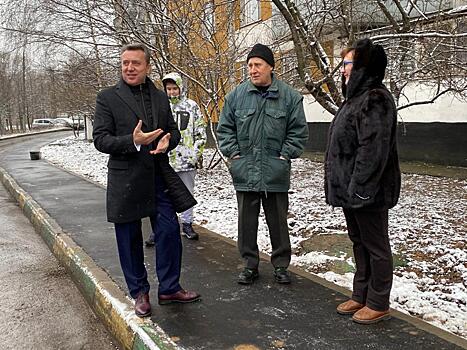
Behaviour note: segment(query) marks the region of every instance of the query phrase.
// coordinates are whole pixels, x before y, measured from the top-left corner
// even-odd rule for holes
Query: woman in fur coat
[[[373,44],[370,39],[362,39],[342,53],[343,60],[342,73],[345,100],[330,125],[325,161],[325,184],[326,202],[334,207],[342,207],[346,220],[349,237],[353,243],[353,249],[356,268],[351,299],[337,306],[337,313],[354,316],[352,318],[356,323],[371,324],[390,318],[389,309],[389,301],[393,272],[392,254],[388,236],[388,210],[396,205],[400,190],[400,174],[396,138],[397,112],[393,97],[382,82],[387,64],[387,57],[382,46]]]

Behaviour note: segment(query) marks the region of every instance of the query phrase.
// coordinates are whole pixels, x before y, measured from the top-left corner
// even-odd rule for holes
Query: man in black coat
[[[199,300],[200,295],[195,292],[183,290],[179,283],[181,265],[182,247],[176,210],[182,211],[195,204],[194,199],[168,163],[167,153],[176,147],[180,139],[180,133],[173,119],[167,97],[162,91],[158,90],[147,76],[150,71],[150,55],[148,50],[143,44],[130,44],[123,47],[121,51],[122,79],[114,86],[100,92],[97,96],[93,135],[95,147],[101,152],[109,154],[107,196],[107,220],[114,223],[120,262],[130,294],[135,300],[135,314],[142,318],[151,314],[151,306],[149,300],[149,286],[144,261],[143,240],[141,226],[141,218],[150,217],[154,232],[158,232],[156,239],[156,273],[159,281],[158,296],[160,305],[179,301],[184,303]]]

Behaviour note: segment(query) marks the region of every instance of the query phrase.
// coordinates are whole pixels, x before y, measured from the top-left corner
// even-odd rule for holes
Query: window
[[[458,62],[467,62],[467,38],[465,37],[458,37],[456,41],[457,46],[456,50]],[[458,31],[456,31],[460,34],[461,33],[466,33],[467,31],[467,22],[462,22],[460,23],[459,24]],[[463,66],[462,64],[462,69],[465,73],[466,68],[465,64]]]
[[[276,6],[274,5],[272,8],[272,18],[271,16],[272,24],[271,29],[274,33],[274,36],[279,38],[284,36],[291,32],[288,26],[287,22],[284,17]]]
[[[241,0],[241,14],[242,12],[241,21],[241,25],[244,26],[257,21],[260,20],[260,1],[258,0]]]

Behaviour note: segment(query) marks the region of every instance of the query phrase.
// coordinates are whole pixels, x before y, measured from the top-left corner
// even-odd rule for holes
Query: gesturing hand
[[[171,139],[171,135],[172,134],[168,133],[162,137],[159,141],[155,150],[150,151],[151,154],[154,154],[165,153],[169,145],[170,137]]]
[[[133,140],[136,145],[148,145],[154,141],[156,139],[163,133],[163,129],[158,129],[150,132],[144,133],[141,128],[142,126],[142,120],[139,120],[139,121],[135,128],[133,132]]]

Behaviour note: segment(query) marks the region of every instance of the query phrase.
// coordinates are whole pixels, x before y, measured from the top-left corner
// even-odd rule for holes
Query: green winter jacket
[[[234,186],[237,191],[273,192],[287,192],[290,185],[290,160],[300,156],[308,139],[308,129],[302,103],[303,97],[296,91],[286,84],[276,79],[273,74],[272,83],[267,92],[261,93],[249,80],[242,83],[226,96],[217,131],[217,135],[221,152],[231,160],[230,169]],[[238,155],[239,159],[231,159]]]

